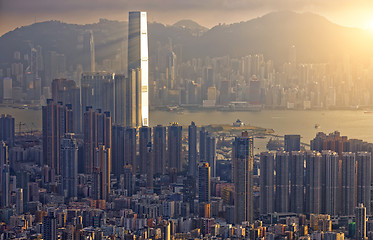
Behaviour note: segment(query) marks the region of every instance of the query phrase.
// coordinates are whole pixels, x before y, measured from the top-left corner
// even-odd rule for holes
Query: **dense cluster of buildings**
[[[84,115],[84,134],[75,134],[68,131],[72,125],[68,108],[50,101],[44,111],[50,106],[49,114],[59,114],[56,121],[43,124],[43,145],[37,141],[34,146],[24,145],[33,136],[14,135],[14,118],[8,115],[1,116],[0,125],[10,126],[2,136],[0,152],[1,168],[1,233],[3,238],[54,239],[124,239],[144,238],[171,239],[209,238],[266,239],[342,239],[347,238],[364,239],[373,235],[373,221],[367,220],[371,214],[371,165],[372,144],[342,136],[337,132],[329,134],[319,133],[311,142],[311,150],[301,150],[300,135],[285,135],[282,151],[261,153],[255,156],[253,138],[246,132],[230,140],[222,141],[216,133],[212,134],[192,122],[186,132],[178,125],[133,128],[111,124],[111,115],[89,108]],[[216,159],[216,151],[226,147],[228,142],[231,147],[231,158],[224,160]],[[25,152],[29,147],[40,153],[28,156]],[[231,172],[231,177],[224,176],[224,164]]]
[[[0,116],[0,238],[5,239],[224,239],[317,239],[324,240],[349,238],[364,239],[373,237],[373,221],[367,221],[372,212],[371,202],[372,160],[373,144],[341,136],[338,132],[329,134],[319,133],[311,142],[311,150],[305,151],[301,146],[299,135],[286,135],[281,151],[264,153],[254,156],[254,138],[246,130],[239,136],[224,136],[192,123],[186,128],[174,122],[167,126],[149,124],[149,101],[157,95],[149,96],[150,88],[155,86],[148,83],[146,12],[131,12],[129,16],[128,75],[90,72],[82,74],[80,86],[74,80],[56,79],[51,82],[52,98],[47,99],[42,109],[42,134],[20,134],[16,136],[14,118],[8,115]],[[191,104],[216,105],[217,93],[215,86],[218,78],[213,68],[204,68],[205,84],[189,82],[192,90],[183,93],[183,82],[177,81],[176,54],[172,53],[169,58],[165,92],[155,97],[163,101],[161,96],[181,105],[183,97],[197,102]],[[260,78],[251,80],[247,85],[250,93],[248,102],[255,105],[264,100],[261,73],[268,72],[262,63],[263,57],[243,58],[248,77],[255,73]],[[227,79],[220,82],[226,84],[220,92],[229,91],[224,97],[234,95],[239,98],[237,81],[235,92]],[[31,69],[39,69],[42,60],[34,50],[35,65]],[[217,159],[217,150],[231,153],[224,159]],[[90,67],[94,72],[94,51],[90,48],[91,58]],[[34,82],[29,87],[38,88],[38,82]],[[288,68],[296,72],[293,62]],[[92,32],[87,39],[93,44]],[[231,98],[223,100],[229,104]]]

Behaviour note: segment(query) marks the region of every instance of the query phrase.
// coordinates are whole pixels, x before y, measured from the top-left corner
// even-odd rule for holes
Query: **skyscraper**
[[[197,168],[199,169],[198,174],[198,184],[199,202],[202,203],[208,203],[210,202],[211,188],[211,171],[210,167],[208,163],[200,163],[199,167]]]
[[[206,138],[208,133],[205,129],[205,127],[202,127],[199,133],[200,137],[199,146],[199,158],[200,162],[204,162],[206,158]]]
[[[186,176],[188,177],[183,181],[184,186],[183,189],[183,198],[184,202],[189,203],[190,208],[191,212],[194,212],[194,201],[196,198],[196,178],[190,176]]]
[[[235,223],[240,224],[245,221],[253,222],[253,182],[252,178],[253,172],[253,138],[248,136],[248,132],[243,132],[241,137],[236,137],[233,143],[232,155],[233,165],[233,171],[235,190],[234,194],[235,196],[235,206],[234,213]]]
[[[339,157],[336,152],[328,151],[323,151],[322,154],[323,161],[322,174],[323,190],[322,192],[323,212],[332,216],[337,215],[338,211],[338,189],[339,181],[338,183],[339,169]]]
[[[290,205],[290,211],[296,213],[303,213],[304,207],[304,156],[302,152],[293,151],[291,154],[290,160],[291,170],[290,174],[291,176],[291,184]]]
[[[126,83],[125,90],[126,90],[125,95],[125,101],[126,105],[125,110],[125,125],[128,127],[137,128],[141,126],[142,126],[141,121],[142,116],[141,113],[141,94],[139,94],[141,90],[140,88],[141,74],[141,69],[137,68],[139,69],[133,69],[129,70],[129,74],[128,79]]]
[[[365,206],[366,210],[366,214],[370,215],[371,211],[370,203],[371,201],[371,153],[365,152],[358,152],[357,154],[356,152],[357,172],[357,202],[358,204],[362,203]]]
[[[78,49],[80,50],[78,55],[77,53],[77,60],[81,65],[82,63],[83,71],[88,72],[95,72],[95,49],[93,32],[92,30],[88,30],[84,32],[83,31],[82,35],[78,36],[78,43],[79,41]]]
[[[276,185],[275,206],[275,210],[280,213],[283,212],[289,212],[289,157],[289,153],[287,152],[277,152],[276,155]]]
[[[89,106],[84,114],[83,124],[84,128],[84,165],[85,173],[92,173],[95,165],[93,160],[94,160],[95,149],[101,145],[105,145],[105,148],[111,148],[111,119],[109,111],[102,114],[100,110],[94,111]]]
[[[89,43],[90,47],[90,58],[91,72],[95,72],[95,48],[94,41],[93,32],[92,30],[88,32],[90,32],[90,41],[89,39],[90,45]]]
[[[17,188],[16,191],[16,214],[19,215],[23,213],[24,200],[23,199],[23,189],[21,188]]]
[[[148,169],[150,166],[150,161],[148,152],[149,142],[151,145],[151,128],[146,126],[144,126],[139,128],[139,153],[140,157],[139,166],[140,174],[147,174],[148,170]]]
[[[345,216],[354,214],[354,210],[356,206],[356,171],[355,154],[353,153],[346,152],[342,153],[342,173],[341,177],[342,181],[342,209],[341,214]]]
[[[47,106],[43,106],[42,111],[42,117],[43,139],[43,163],[51,168],[58,174],[60,174],[60,140],[64,135],[66,133],[73,132],[73,116],[71,108],[66,107],[59,103],[57,104],[51,99],[47,99]]]
[[[15,126],[15,120],[11,115],[3,114],[2,114],[0,118],[0,141],[5,141],[9,147],[12,147],[14,144]]]
[[[128,40],[128,74],[131,78],[132,73],[130,73],[134,70],[140,70],[140,74],[137,74],[135,86],[139,86],[131,89],[130,90],[130,96],[136,96],[139,102],[137,100],[135,106],[137,110],[135,119],[141,118],[141,122],[136,122],[137,125],[131,127],[148,126],[149,124],[149,114],[148,91],[148,45],[147,22],[147,12],[142,12],[136,11],[134,12],[129,12]],[[130,105],[129,106],[127,102],[127,106],[134,107],[134,104]],[[132,92],[134,88],[137,91]]]
[[[151,128],[147,126],[143,126],[139,128],[139,143],[140,165],[140,174],[146,174],[147,178],[147,187],[153,188],[153,176],[154,172],[153,151],[151,137]]]
[[[0,206],[2,207],[6,207],[9,205],[10,195],[9,183],[10,179],[9,162],[8,156],[9,157],[8,151],[8,147],[4,141],[0,141],[0,184],[1,188],[0,190],[1,202]]]
[[[136,128],[131,128],[127,127],[125,131],[124,148],[124,164],[127,165],[131,165],[132,169],[131,170],[133,174],[136,174],[138,166],[137,162],[136,161]]]
[[[89,105],[94,109],[100,109],[104,112],[109,111],[114,120],[116,119],[115,112],[115,105],[114,74],[105,72],[90,72],[86,73],[83,73],[81,79],[81,100],[83,115]]]
[[[271,152],[262,152],[260,155],[260,212],[261,214],[265,214],[274,212],[274,199],[275,195],[274,190],[274,154]]]
[[[212,177],[216,177],[216,140],[214,136],[210,133],[206,135],[206,156],[205,161],[208,162],[211,169],[211,173]]]
[[[72,108],[73,116],[73,129],[75,133],[80,133],[81,131],[81,113],[80,92],[80,88],[79,88],[74,80],[58,79],[54,79],[52,82],[52,98],[54,102],[62,102],[64,105],[71,104]]]
[[[132,166],[129,164],[128,164],[124,166],[123,183],[124,187],[127,191],[127,196],[131,196],[134,194],[135,188],[134,174]]]
[[[94,168],[93,173],[94,177],[94,188],[93,190],[94,194],[94,198],[97,200],[108,200],[108,197],[110,193],[110,186],[111,160],[111,149],[106,147],[105,145],[99,145],[99,146],[95,148],[94,161]]]
[[[115,117],[114,122],[121,125],[126,125],[126,121],[125,114],[126,114],[124,106],[126,106],[126,85],[127,79],[126,79],[124,74],[115,74],[114,80],[114,84],[115,88],[114,89],[115,93],[114,104],[115,108],[114,119]]]
[[[306,184],[305,209],[307,213],[312,213],[317,214],[321,213],[322,208],[321,203],[322,205],[322,160],[320,152],[311,151],[305,153],[306,161]]]
[[[124,126],[118,125],[113,125],[112,130],[112,170],[115,177],[119,180],[120,176],[120,175],[124,173],[124,166],[125,146],[125,133],[126,129]]]
[[[161,125],[158,125],[153,128],[153,140],[154,168],[154,174],[162,174],[162,175],[166,173],[166,127],[165,127]]]
[[[61,139],[60,162],[61,160],[61,189],[65,197],[69,198],[73,198],[77,197],[77,192],[78,178],[77,180],[78,172],[78,146],[74,137],[75,137],[73,133],[65,134],[65,137]]]
[[[284,148],[286,152],[299,151],[300,151],[300,135],[285,135],[284,138]]]
[[[206,100],[207,98],[207,94],[208,88],[213,86],[215,85],[214,78],[214,69],[211,67],[207,67],[203,69],[203,74],[202,91],[202,100]]]
[[[358,207],[355,208],[355,219],[356,223],[355,238],[357,240],[364,240],[368,239],[367,236],[367,229],[366,225],[367,221],[367,217],[366,208],[363,203],[360,203]]]
[[[10,186],[10,169],[9,164],[7,164],[3,166],[1,176],[1,207],[8,207],[10,203],[10,197],[11,193]]]
[[[54,209],[48,209],[48,211],[47,216],[43,218],[42,231],[42,235],[43,239],[48,240],[57,240],[57,219],[56,214]]]
[[[196,177],[197,173],[196,174],[197,164],[197,128],[194,122],[191,122],[191,125],[189,125],[188,130],[188,161],[189,159],[188,168],[188,175],[194,177]]]
[[[182,171],[182,158],[181,160],[182,152],[182,126],[179,126],[178,123],[172,123],[172,125],[168,127],[168,166],[169,170],[174,169],[178,172]]]
[[[153,152],[152,143],[153,142],[149,141],[146,147],[146,155],[145,159],[147,160],[147,166],[148,166],[146,170],[147,181],[147,185],[145,185],[149,188],[153,188],[154,184],[154,157]]]

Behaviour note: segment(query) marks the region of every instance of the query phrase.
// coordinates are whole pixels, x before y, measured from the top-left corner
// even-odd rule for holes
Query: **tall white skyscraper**
[[[135,84],[137,86],[132,86],[126,94],[132,96],[136,96],[133,102],[126,102],[127,108],[130,107],[132,115],[131,119],[136,122],[126,123],[129,126],[135,127],[144,126],[149,126],[149,113],[148,90],[148,45],[147,22],[147,13],[137,11],[133,12],[129,12],[128,41],[128,74],[130,79],[132,75],[133,70],[139,70],[136,77],[132,77],[136,79]],[[131,92],[132,88],[136,92]]]

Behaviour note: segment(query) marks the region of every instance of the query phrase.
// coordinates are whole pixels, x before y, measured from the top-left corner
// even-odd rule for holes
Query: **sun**
[[[366,30],[371,32],[372,34],[373,32],[373,18],[371,18],[367,20],[365,24],[365,27],[364,27]]]

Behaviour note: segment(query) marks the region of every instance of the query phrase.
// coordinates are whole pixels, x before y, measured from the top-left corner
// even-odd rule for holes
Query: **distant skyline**
[[[129,11],[140,10],[148,12],[148,22],[159,22],[165,24],[173,24],[178,21],[184,19],[191,19],[206,27],[210,28],[220,23],[224,23],[228,24],[238,22],[245,21],[262,16],[270,12],[277,11],[288,10],[298,12],[310,12],[321,15],[333,22],[343,26],[354,27],[373,30],[373,1],[369,0],[358,0],[354,1],[344,0],[265,0],[206,0],[202,1],[196,0],[183,1],[167,0],[70,0],[63,1],[42,0],[0,0],[0,36],[18,27],[29,25],[35,22],[40,22],[50,20],[58,20],[69,23],[83,24],[96,22],[101,18],[113,20],[127,21]]]

